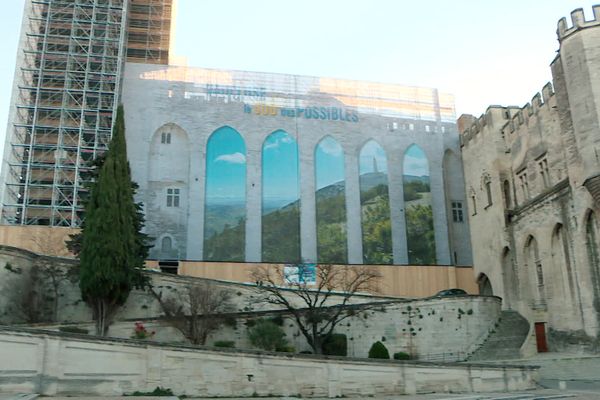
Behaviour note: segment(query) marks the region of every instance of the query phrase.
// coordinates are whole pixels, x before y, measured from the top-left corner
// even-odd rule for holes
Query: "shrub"
[[[131,336],[132,339],[137,339],[142,340],[151,338],[157,332],[153,331],[148,331],[142,322],[135,322],[133,332]]]
[[[235,343],[234,341],[222,340],[218,340],[220,341],[215,341],[213,345],[214,347],[229,348],[235,348]]]
[[[142,397],[151,396],[174,396],[174,395],[171,389],[169,388],[156,387],[152,392],[146,392],[136,391],[129,395],[132,396],[144,396]]]
[[[404,352],[397,352],[393,354],[393,358],[396,360],[408,360],[411,358],[409,354]]]
[[[293,346],[285,345],[287,346],[277,347],[276,346],[275,351],[278,352],[295,353],[296,351],[295,347]]]
[[[285,339],[285,334],[282,328],[272,321],[270,320],[260,319],[256,321],[254,326],[249,329],[248,334],[249,339],[252,345],[261,349],[272,351],[278,348],[283,348],[287,346],[287,342]]]
[[[347,356],[347,338],[345,334],[331,334],[324,339],[322,345],[322,351],[324,355]]]
[[[84,334],[88,334],[89,332],[87,329],[81,328],[74,326],[61,326],[57,329],[61,332],[69,333]]]
[[[368,354],[368,358],[379,359],[390,359],[390,356],[388,351],[384,344],[379,341],[376,341],[371,347]]]

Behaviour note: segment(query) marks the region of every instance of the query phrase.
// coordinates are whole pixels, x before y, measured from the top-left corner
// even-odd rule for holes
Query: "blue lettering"
[[[324,120],[328,119],[327,110],[326,108],[322,107],[320,109],[320,119]]]

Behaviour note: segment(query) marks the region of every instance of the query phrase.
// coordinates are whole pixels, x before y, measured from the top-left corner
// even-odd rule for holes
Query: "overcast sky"
[[[600,0],[308,0],[299,1],[278,0],[179,0],[179,14],[177,20],[176,53],[188,57],[190,66],[299,74],[396,83],[437,88],[456,95],[457,115],[468,113],[479,115],[491,104],[523,106],[550,78],[549,64],[558,48],[555,32],[557,20],[578,7],[583,7],[588,19],[592,15],[591,6]],[[1,0],[5,3],[0,18],[0,52],[0,126],[5,127],[10,99],[15,59],[24,0]],[[0,136],[4,135],[4,128],[0,128]]]

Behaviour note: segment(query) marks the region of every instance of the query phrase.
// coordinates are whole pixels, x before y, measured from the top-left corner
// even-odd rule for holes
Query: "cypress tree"
[[[92,309],[97,335],[105,335],[119,307],[123,305],[132,289],[145,283],[141,271],[147,251],[145,237],[138,232],[144,224],[139,207],[134,201],[133,197],[136,185],[132,182],[129,165],[127,160],[123,109],[120,105],[117,111],[112,140],[108,151],[93,183],[90,187],[91,191],[85,205],[85,219],[80,238],[80,286],[82,297]]]

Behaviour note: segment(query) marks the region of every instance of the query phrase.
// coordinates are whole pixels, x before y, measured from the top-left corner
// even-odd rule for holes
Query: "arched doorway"
[[[477,279],[479,290],[479,294],[483,296],[492,296],[494,295],[492,286],[490,281],[487,275],[483,273],[482,272],[479,276],[478,281]]]

